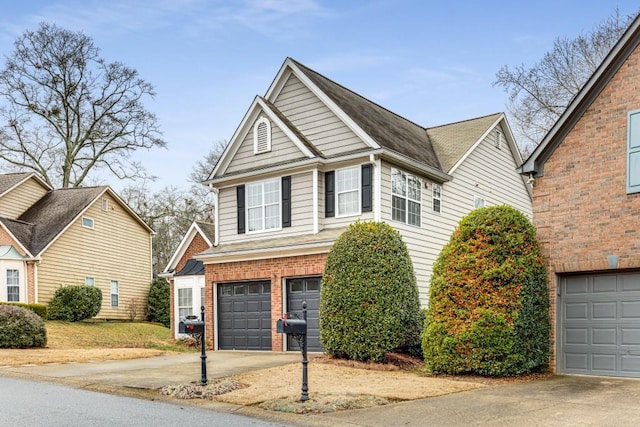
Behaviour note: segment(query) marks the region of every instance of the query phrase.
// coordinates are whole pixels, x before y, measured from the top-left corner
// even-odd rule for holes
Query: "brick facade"
[[[271,284],[271,325],[275,325],[277,319],[281,317],[283,310],[283,280],[289,278],[317,276],[322,275],[327,257],[326,253],[320,254],[259,260],[213,264],[205,264],[205,300],[211,303],[205,304],[206,332],[209,347],[214,348],[214,327],[215,311],[212,303],[216,287],[218,283],[261,280],[269,280]],[[275,327],[272,326],[272,351],[283,351],[283,335],[275,332]]]
[[[627,112],[640,109],[640,51],[637,47],[617,73],[579,120],[544,165],[544,174],[535,180],[533,201],[534,219],[540,241],[549,260],[550,275],[552,322],[556,325],[558,275],[577,272],[597,272],[609,269],[607,255],[619,255],[618,269],[640,269],[640,194],[626,194],[627,155]],[[554,339],[553,347],[555,351],[555,328],[553,328]]]

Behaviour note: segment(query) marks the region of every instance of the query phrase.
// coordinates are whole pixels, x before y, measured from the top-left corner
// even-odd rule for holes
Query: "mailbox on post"
[[[289,334],[298,342],[302,351],[302,392],[300,401],[305,401],[309,400],[307,367],[308,363],[307,354],[307,304],[305,300],[302,305],[303,309],[303,319],[293,318],[289,318],[286,314],[281,318],[276,321],[276,332],[279,333]]]
[[[197,320],[197,316],[187,316],[184,321],[179,322],[179,333],[183,334],[194,335],[199,335],[204,333],[204,321]]]
[[[285,317],[277,320],[276,327],[276,332],[279,333],[294,334],[299,335],[307,333],[307,326],[306,321],[302,319],[288,318]]]

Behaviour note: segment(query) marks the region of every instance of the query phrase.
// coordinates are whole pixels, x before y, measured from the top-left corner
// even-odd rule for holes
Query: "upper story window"
[[[255,122],[254,127],[254,154],[258,154],[272,151],[271,150],[271,125],[269,121],[266,117],[261,117]]]
[[[94,277],[91,277],[87,276],[86,278],[85,276],[85,285],[89,286],[93,286],[95,285],[95,281]]]
[[[441,211],[441,186],[438,184],[434,183],[433,185],[432,192],[432,208],[433,212],[440,213]]]
[[[500,130],[496,130],[495,142],[495,146],[496,148],[501,149],[503,144],[504,139],[503,132]]]
[[[337,209],[336,216],[342,216],[360,214],[360,183],[361,171],[360,167],[353,167],[349,168],[335,170],[336,188]]]
[[[421,188],[422,182],[418,177],[400,170],[393,168],[391,172],[392,188],[392,219],[401,222],[416,226],[421,226]]]
[[[474,208],[476,209],[480,208],[485,207],[486,203],[485,199],[478,196],[475,196],[474,199]]]
[[[627,160],[627,193],[633,193],[640,192],[640,110],[636,110],[628,113],[628,127]]]
[[[277,229],[281,228],[281,183],[280,179],[273,179],[265,181],[259,182],[246,185],[246,212],[248,232],[253,232]]]
[[[82,225],[83,227],[93,229],[94,227],[94,221],[92,218],[86,217],[82,217]]]

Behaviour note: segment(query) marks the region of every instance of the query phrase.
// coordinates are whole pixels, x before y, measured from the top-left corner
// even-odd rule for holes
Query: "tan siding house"
[[[433,262],[461,218],[475,208],[476,196],[487,204],[509,204],[531,216],[530,188],[516,170],[521,160],[504,115],[500,113],[433,128],[422,127],[374,103],[288,57],[264,97],[257,96],[209,177],[208,183],[217,197],[216,228],[211,247],[194,256],[204,264],[208,336],[216,349],[287,350],[292,345],[273,329],[276,320],[285,312],[299,313],[301,301],[308,301],[310,315],[316,316],[320,295],[320,283],[327,254],[336,238],[355,220],[385,221],[400,231],[412,257],[422,303],[426,306]],[[311,335],[318,336],[318,326],[310,323]],[[321,351],[319,337],[310,347]]]
[[[102,311],[96,317],[112,319],[128,319],[130,306],[138,306],[138,315],[142,318],[152,277],[151,260],[151,229],[108,187],[90,187],[53,190],[44,193],[15,219],[2,217],[0,223],[2,230],[0,244],[13,247],[23,257],[19,262],[25,264],[24,273],[19,272],[20,290],[17,296],[17,301],[47,304],[58,287],[65,285],[89,285],[99,287],[103,295]],[[30,176],[13,192],[28,192],[33,190],[33,183],[39,181],[34,175]],[[0,299],[6,301],[16,298],[5,298],[0,292]],[[9,284],[2,283],[2,288],[6,288]],[[6,268],[0,272],[4,276]]]

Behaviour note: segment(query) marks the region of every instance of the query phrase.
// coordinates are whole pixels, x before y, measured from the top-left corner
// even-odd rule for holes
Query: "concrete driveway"
[[[329,425],[388,426],[490,426],[640,426],[640,380],[577,376],[556,376],[545,380],[496,386],[383,407],[317,416]]]

